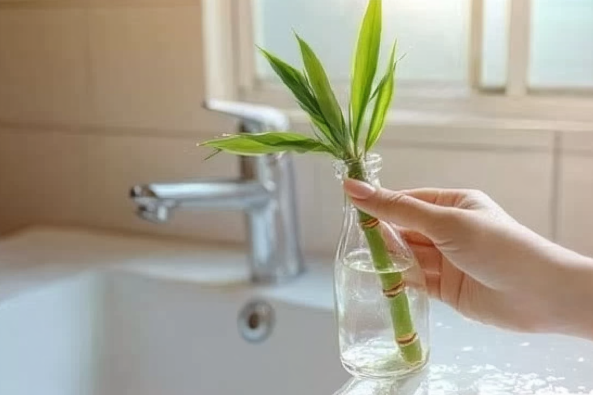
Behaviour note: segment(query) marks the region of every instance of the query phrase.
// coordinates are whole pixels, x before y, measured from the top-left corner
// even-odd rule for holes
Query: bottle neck
[[[379,173],[382,167],[382,162],[381,157],[377,154],[368,154],[366,158],[362,159],[356,159],[345,161],[334,161],[335,176],[342,182],[347,178],[354,179],[370,183],[377,186],[379,185]]]
[[[379,173],[382,167],[381,157],[377,154],[368,154],[365,160],[334,161],[335,176],[343,183],[345,179],[350,178],[366,182],[378,187],[380,186]],[[359,215],[357,208],[352,203],[348,195],[344,194],[344,200],[343,211],[346,222],[357,222]]]

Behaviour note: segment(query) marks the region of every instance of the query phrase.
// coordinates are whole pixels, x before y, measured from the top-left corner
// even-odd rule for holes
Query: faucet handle
[[[204,101],[204,108],[214,111],[237,117],[241,120],[244,132],[253,133],[271,131],[286,131],[289,127],[289,118],[276,108],[266,106],[249,104],[242,102],[223,101],[221,100],[212,99]]]

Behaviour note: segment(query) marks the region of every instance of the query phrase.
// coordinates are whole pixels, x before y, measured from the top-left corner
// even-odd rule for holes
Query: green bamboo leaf
[[[358,40],[353,65],[353,72],[351,90],[352,124],[352,130],[354,143],[357,144],[364,117],[371,93],[374,79],[376,74],[379,56],[382,26],[382,0],[370,0],[359,32]]]
[[[344,134],[345,128],[345,124],[341,109],[332,88],[326,73],[319,59],[309,45],[296,34],[295,35],[299,44],[309,83],[317,99],[321,112],[332,132],[336,134],[334,137],[337,141],[344,142],[345,138]]]
[[[383,78],[374,90],[369,100],[370,103],[375,97],[376,97],[379,92],[380,88],[381,88],[384,81],[384,78]],[[405,58],[406,54],[405,53],[394,63],[396,63],[395,66],[404,58]],[[397,45],[397,39],[395,42],[395,45]]]
[[[333,145],[338,145],[339,147],[339,144],[335,139],[329,128],[325,122],[324,122],[323,118],[312,115],[310,115],[310,119],[312,123],[316,126],[318,130],[322,132],[323,136],[323,138]]]
[[[395,42],[392,49],[387,70],[377,89],[377,98],[371,120],[371,123],[366,138],[365,149],[368,153],[378,140],[383,130],[387,113],[389,109],[394,93],[395,79],[394,77],[396,64],[395,57],[397,42]]]
[[[199,146],[212,148],[216,151],[246,156],[254,156],[273,153],[288,151],[299,153],[316,152],[322,152],[331,153],[330,149],[322,143],[316,140],[298,133],[280,132],[266,132],[253,134],[245,133],[225,136],[218,138],[202,142],[197,144]]]
[[[319,103],[314,95],[310,84],[305,74],[295,68],[277,57],[268,51],[258,47],[270,64],[275,73],[280,77],[284,84],[293,94],[300,108],[304,110],[309,116],[318,129],[323,135],[323,140],[329,145],[336,147],[342,146],[332,133],[319,107]]]
[[[339,159],[345,157],[341,149],[341,148],[335,146],[329,141],[327,141],[326,133],[327,133],[327,125],[317,123],[314,119],[312,119],[313,125],[311,125],[312,132],[315,137],[326,147],[328,152],[335,158]]]
[[[312,115],[320,116],[321,114],[317,101],[309,88],[308,83],[303,73],[297,69],[280,59],[268,51],[258,47],[274,71],[292,93],[303,110]]]
[[[377,95],[379,92],[381,88],[383,83],[383,78],[374,90],[369,100],[369,103],[374,100]]]

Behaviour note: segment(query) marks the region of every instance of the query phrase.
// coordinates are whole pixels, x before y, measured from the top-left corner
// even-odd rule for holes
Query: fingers
[[[442,260],[442,256],[440,252],[429,240],[415,232],[410,232],[414,237],[421,238],[422,242],[428,240],[428,244],[422,244],[414,243],[414,241],[407,240],[407,246],[411,249],[413,254],[421,267],[425,272],[437,274],[441,272]],[[405,244],[392,226],[382,223],[381,226],[381,231],[387,247],[390,252],[396,254],[404,254]]]
[[[473,193],[472,191],[464,189],[427,188],[416,188],[418,189],[402,190],[399,193],[424,201],[428,203],[446,207],[458,207],[463,198]]]
[[[401,190],[399,193],[413,197],[417,199],[422,200],[428,203],[434,204],[438,204],[439,199],[442,195],[442,190],[435,188],[418,188],[420,189]]]
[[[380,219],[395,223],[418,232],[422,233],[431,238],[440,236],[436,234],[450,214],[450,208],[442,207],[408,195],[391,191],[383,188],[376,188],[366,183],[349,179],[344,182],[344,188],[347,194],[351,197],[353,204],[363,211]]]
[[[434,243],[427,237],[415,231],[399,226],[394,226],[399,232],[407,243],[412,244],[429,246],[434,246]]]
[[[410,243],[408,244],[417,260],[424,274],[426,281],[427,290],[430,296],[442,301],[441,286],[442,258],[440,251],[429,241],[430,245]],[[393,227],[385,223],[381,223],[381,231],[389,252],[398,253],[402,251],[403,245],[401,240]],[[420,284],[410,283],[411,288]],[[418,236],[418,233],[413,232],[412,234]],[[427,239],[420,235],[425,242]]]
[[[403,240],[398,234],[393,226],[382,221],[380,224],[382,236],[389,252],[396,254],[404,254],[406,253]]]
[[[440,274],[442,270],[442,255],[436,248],[418,245],[409,245],[418,262],[423,271],[427,273]]]
[[[442,302],[441,283],[441,279],[440,275],[434,274],[426,274],[426,281],[427,289],[429,296]]]

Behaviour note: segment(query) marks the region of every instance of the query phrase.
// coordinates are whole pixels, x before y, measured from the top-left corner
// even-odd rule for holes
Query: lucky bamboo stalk
[[[389,301],[392,323],[395,333],[395,340],[400,349],[403,359],[410,364],[422,363],[423,354],[419,336],[415,329],[410,313],[408,297],[405,292],[405,281],[402,272],[393,272],[393,262],[386,243],[380,229],[380,220],[362,211],[358,210],[360,226],[364,232],[371,254],[374,266],[380,278],[384,295]],[[348,174],[350,178],[366,182],[362,165],[360,161],[355,161],[349,166]]]
[[[215,149],[215,154],[222,151],[240,155],[259,155],[288,151],[298,153],[323,153],[348,163],[349,177],[365,181],[362,162],[381,137],[394,92],[396,43],[394,43],[384,76],[375,84],[380,48],[382,25],[382,0],[369,0],[359,33],[353,66],[348,117],[344,116],[322,64],[308,43],[296,34],[304,65],[304,71],[300,71],[264,49],[260,49],[272,68],[284,84],[292,93],[297,103],[308,115],[313,126],[314,137],[288,131],[230,135],[197,144]],[[412,319],[403,274],[393,271],[394,266],[377,219],[363,212],[359,212],[360,224],[367,240],[375,268],[381,281],[384,296],[389,299],[391,319],[394,331],[394,346],[399,347],[403,360],[412,365],[422,363],[424,357],[421,344]],[[363,146],[358,146],[365,129],[366,133]]]

